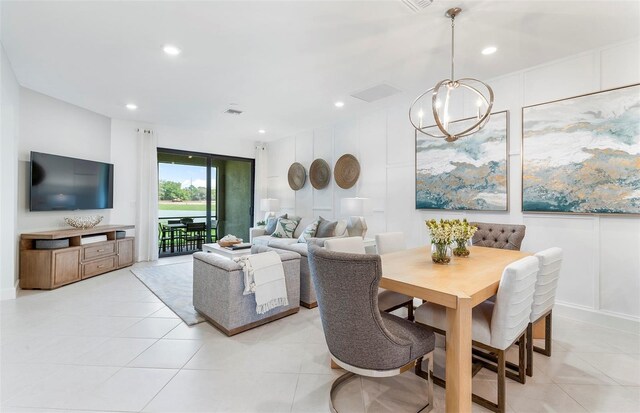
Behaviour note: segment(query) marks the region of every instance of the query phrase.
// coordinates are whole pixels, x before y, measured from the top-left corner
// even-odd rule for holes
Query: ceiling
[[[449,74],[449,21],[443,17],[446,8],[462,6],[464,11],[456,20],[456,73],[486,79],[586,50],[640,36],[640,1],[437,1],[420,13],[411,12],[400,0],[380,1],[236,1],[66,2],[2,1],[2,41],[20,85],[108,116],[208,131],[214,139],[268,140],[338,121],[373,107],[348,95],[384,82],[405,92],[401,97],[407,99]],[[175,44],[184,51],[178,57],[170,57],[161,52],[164,44]],[[490,44],[498,47],[498,53],[484,57],[479,51]],[[236,116],[222,113],[232,104],[244,114]],[[124,104],[135,102],[139,110],[128,111]],[[346,103],[340,110],[332,104],[339,99]],[[256,132],[261,128],[268,132],[262,136]]]

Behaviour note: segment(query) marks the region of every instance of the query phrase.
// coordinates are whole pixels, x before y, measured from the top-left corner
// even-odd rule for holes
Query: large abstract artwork
[[[640,214],[640,85],[625,87],[523,108],[523,212]]]
[[[481,131],[453,142],[448,142],[423,135],[416,137],[416,209],[504,211],[508,210],[508,111],[493,113],[490,120]],[[468,122],[468,120],[460,120],[459,122]]]

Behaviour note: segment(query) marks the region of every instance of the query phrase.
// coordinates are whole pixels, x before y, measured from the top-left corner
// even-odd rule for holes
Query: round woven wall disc
[[[360,165],[357,159],[352,154],[346,154],[341,156],[336,163],[334,170],[334,178],[339,187],[345,189],[349,189],[355,185],[360,175]]]
[[[317,159],[312,162],[309,172],[309,176],[312,186],[316,189],[323,189],[329,184],[331,175],[331,170],[329,164],[325,160],[321,159]]]
[[[302,189],[306,181],[306,170],[302,164],[296,162],[291,165],[288,171],[288,181],[290,188],[296,191]]]

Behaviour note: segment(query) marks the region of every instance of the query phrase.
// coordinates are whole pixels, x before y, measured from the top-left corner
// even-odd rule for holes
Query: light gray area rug
[[[193,262],[182,263],[136,268],[130,270],[152,292],[177,315],[188,325],[192,325],[200,323],[206,320],[193,308]]]

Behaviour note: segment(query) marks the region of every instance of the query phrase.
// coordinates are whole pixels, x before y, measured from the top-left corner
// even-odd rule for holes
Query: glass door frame
[[[251,165],[251,203],[249,211],[251,218],[251,222],[253,222],[255,198],[255,159],[251,158],[247,158],[198,152],[194,151],[157,147],[157,154],[162,153],[187,156],[201,157],[206,159],[206,178],[207,182],[206,201],[206,216],[207,228],[206,243],[211,243],[211,218],[212,218],[211,203],[212,199],[211,194],[212,185],[211,187],[211,169],[214,165],[213,164],[215,160],[223,161],[227,161],[231,160],[249,162]],[[218,181],[220,177],[216,172],[216,209],[219,205],[218,201],[220,197]],[[220,219],[216,210],[216,220]],[[219,236],[216,229],[216,237]],[[158,161],[158,169],[160,163]],[[157,183],[159,186],[159,178]]]

